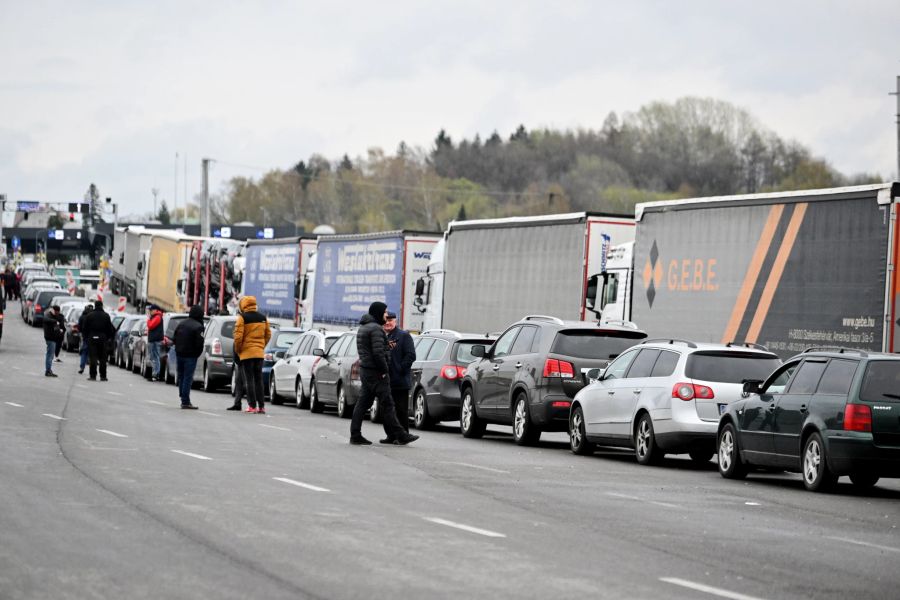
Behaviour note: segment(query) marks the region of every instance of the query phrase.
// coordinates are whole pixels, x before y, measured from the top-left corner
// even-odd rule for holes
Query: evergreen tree
[[[156,217],[160,222],[162,224],[168,226],[171,222],[171,217],[165,200],[163,200],[158,214]]]
[[[463,221],[467,220],[466,212],[465,208],[465,204],[461,204],[456,219],[458,221]]]

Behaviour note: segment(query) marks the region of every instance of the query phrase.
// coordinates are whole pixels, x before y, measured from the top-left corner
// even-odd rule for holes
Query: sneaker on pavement
[[[229,407],[225,410],[232,411],[241,411],[242,409],[241,405],[233,405]]]
[[[256,414],[265,414],[266,412],[266,411],[264,407],[259,407],[256,412],[258,413]]]
[[[406,434],[406,435],[392,442],[396,445],[406,445],[415,441],[419,439],[419,435],[410,434]]]
[[[257,409],[254,407],[248,407],[246,411],[244,412],[249,413],[253,413],[253,414],[257,413]]]
[[[102,382],[106,382],[109,380],[105,377],[101,377],[100,380]]]
[[[387,437],[378,441],[381,444],[394,444],[395,440],[393,439],[395,438]]]
[[[351,436],[349,443],[352,445],[371,445],[370,441],[360,435],[361,436]]]
[[[57,377],[59,376],[51,371],[48,371],[44,373],[46,377]]]
[[[198,409],[198,407],[194,405],[190,404],[182,404],[180,409],[194,410]]]

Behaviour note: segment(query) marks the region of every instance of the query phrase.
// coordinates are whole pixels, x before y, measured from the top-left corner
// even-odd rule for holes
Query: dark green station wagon
[[[900,477],[900,356],[842,348],[812,348],[788,360],[764,381],[751,380],[744,383],[744,399],[729,404],[719,423],[717,439],[719,469],[722,477],[736,479],[745,477],[752,466],[766,467],[802,473],[805,488],[812,491],[825,491],[833,487],[839,476],[849,476],[854,485],[864,488],[871,487],[882,477]]]

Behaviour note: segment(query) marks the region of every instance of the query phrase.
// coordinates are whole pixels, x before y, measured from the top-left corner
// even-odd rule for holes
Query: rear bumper
[[[551,432],[557,432],[568,431],[569,418],[572,399],[564,394],[547,394],[539,402],[530,404],[530,414],[532,422],[539,426],[541,430]]]
[[[869,472],[883,477],[900,478],[900,448],[883,448],[873,445],[871,433],[842,432],[826,436],[826,444],[829,467],[838,475],[847,475],[854,472]]]
[[[436,389],[426,390],[426,394],[430,416],[436,421],[453,420],[458,420],[460,416],[461,396],[460,386],[458,381],[449,381],[441,378],[436,386]],[[411,402],[415,395],[411,396]]]
[[[209,357],[206,363],[208,374],[210,380],[230,380],[232,371],[233,362],[225,358],[219,357]]]

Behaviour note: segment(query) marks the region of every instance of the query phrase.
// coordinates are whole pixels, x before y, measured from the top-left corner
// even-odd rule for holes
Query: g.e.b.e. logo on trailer
[[[656,239],[652,244],[648,258],[643,267],[641,279],[645,289],[648,302],[651,309],[658,294],[662,291],[677,293],[713,292],[719,289],[716,268],[718,262],[716,258],[702,257],[662,257]]]

